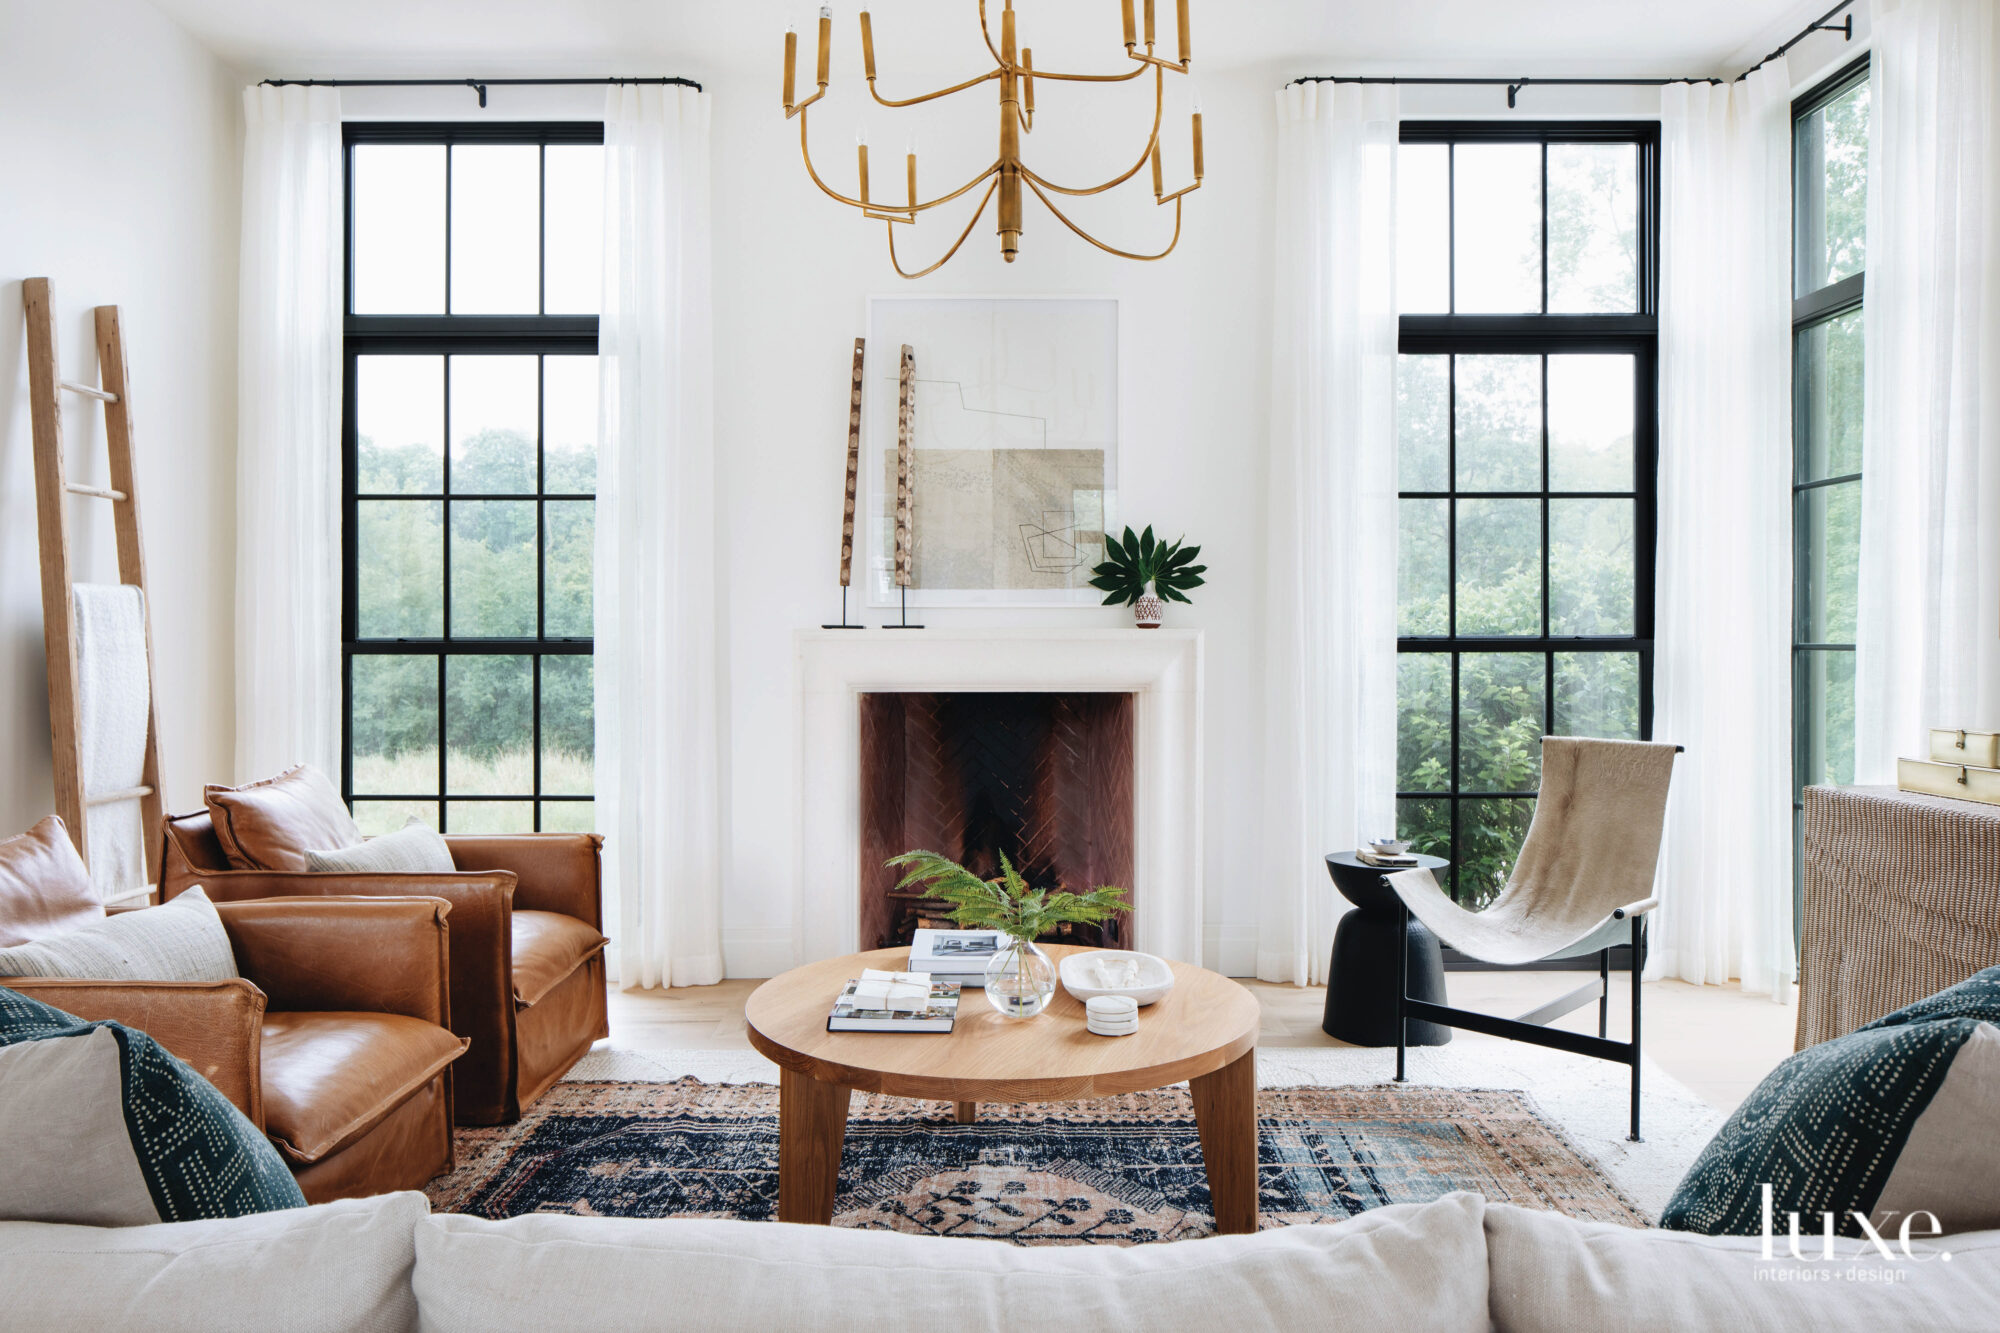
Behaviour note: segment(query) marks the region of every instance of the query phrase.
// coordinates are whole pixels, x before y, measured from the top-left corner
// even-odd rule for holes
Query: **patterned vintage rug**
[[[1030,1242],[1119,1243],[1197,1237],[1213,1231],[1192,1103],[1182,1086],[1088,1103],[980,1107],[980,1124],[957,1126],[948,1104],[857,1094],[849,1114],[835,1225]],[[707,1084],[690,1077],[671,1082],[565,1082],[553,1088],[513,1126],[458,1131],[459,1168],[428,1188],[434,1210],[497,1218],[539,1211],[626,1217],[692,1216],[768,1220],[777,1214],[777,1089],[764,1084]],[[1264,1227],[1337,1221],[1370,1208],[1470,1189],[1496,1200],[1642,1227],[1648,1219],[1601,1171],[1566,1141],[1520,1092],[1412,1086],[1270,1088],[1260,1091],[1260,1205]]]

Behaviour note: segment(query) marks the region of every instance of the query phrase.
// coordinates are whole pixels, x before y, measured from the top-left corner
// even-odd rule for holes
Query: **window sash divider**
[[[540,831],[545,804],[591,804],[594,792],[544,792],[543,709],[546,658],[594,656],[594,636],[548,635],[550,502],[596,503],[596,492],[548,492],[546,357],[597,354],[599,319],[594,315],[546,315],[548,240],[547,145],[602,143],[602,125],[585,123],[351,124],[345,127],[345,313],[343,321],[343,718],[342,789],[349,803],[421,804],[435,808],[440,831],[451,831],[456,805],[526,805],[528,827]],[[444,314],[355,314],[354,145],[372,143],[447,144],[444,167]],[[537,145],[536,310],[517,314],[452,315],[452,144],[522,143]],[[534,446],[535,492],[460,493],[453,488],[451,384],[454,357],[533,355],[537,371]],[[358,367],[363,356],[431,355],[442,359],[440,489],[402,493],[359,490]],[[494,503],[533,503],[536,615],[532,634],[510,638],[458,635],[452,624],[455,505]],[[435,790],[426,792],[359,791],[355,781],[355,661],[386,656],[435,660]],[[440,634],[421,637],[375,637],[360,634],[362,562],[358,548],[362,505],[399,502],[437,506]],[[522,734],[530,749],[530,791],[452,792],[452,658],[502,656],[526,659],[528,720]],[[511,730],[501,738],[510,752],[516,738]]]

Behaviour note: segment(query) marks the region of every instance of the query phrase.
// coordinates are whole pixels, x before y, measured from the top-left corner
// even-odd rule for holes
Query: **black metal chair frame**
[[[1630,1068],[1630,1141],[1641,1142],[1640,1126],[1642,991],[1640,980],[1645,958],[1645,912],[1631,916],[1631,1038],[1628,1043],[1608,1040],[1610,946],[1599,951],[1599,974],[1593,981],[1513,1019],[1421,1001],[1407,995],[1407,951],[1399,948],[1396,969],[1397,1017],[1396,1082],[1406,1082],[1407,1023],[1414,1019],[1625,1064]],[[1598,1036],[1547,1027],[1553,1021],[1594,1000],[1598,1003]],[[1402,930],[1407,933],[1410,914],[1408,906],[1398,902]],[[1541,960],[1505,970],[1530,970],[1540,965]],[[1617,909],[1613,918],[1626,919],[1625,909]]]

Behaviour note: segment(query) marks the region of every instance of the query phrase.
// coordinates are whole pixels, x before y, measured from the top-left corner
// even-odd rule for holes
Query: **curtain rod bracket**
[[[1525,87],[1530,80],[1524,77],[1518,81],[1508,83],[1506,97],[1507,105],[1510,110],[1516,108],[1516,101],[1518,93]]]
[[[1818,31],[1841,32],[1844,41],[1851,42],[1853,37],[1853,16],[1850,11],[1839,25],[1823,23],[1817,24],[1807,31]]]
[[[487,84],[476,80],[467,79],[467,85],[476,91],[479,109],[487,109]]]

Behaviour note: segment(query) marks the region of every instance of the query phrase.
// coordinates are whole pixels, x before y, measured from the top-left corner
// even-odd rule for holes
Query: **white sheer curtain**
[[[1740,978],[1745,988],[1788,1000],[1793,975],[1790,693],[1791,554],[1790,237],[1790,86],[1782,57],[1733,85],[1677,84],[1663,89],[1660,338],[1660,437],[1654,738],[1686,746],[1676,765],[1660,868],[1661,909],[1648,973],[1710,984]]]
[[[1394,86],[1308,83],[1278,93],[1278,200],[1264,655],[1264,827],[1257,974],[1262,980],[1323,983],[1340,908],[1322,857],[1394,828],[1397,554],[1395,384],[1398,325],[1394,298],[1395,196],[1398,102]]]
[[[246,88],[239,284],[235,762],[238,781],[266,777],[301,761],[333,774],[340,771],[341,430],[343,223],[342,141],[339,94],[332,88],[258,87]]]
[[[1856,667],[1856,781],[1892,784],[1896,758],[1927,755],[1927,729],[2000,727],[2000,382],[2000,25],[1992,0],[1878,0],[1874,30],[1867,221],[1863,467]]]
[[[601,412],[595,567],[596,797],[598,826],[605,836],[605,882],[616,909],[610,924],[620,987],[708,984],[721,980],[719,750],[716,693],[717,650],[709,246],[709,98],[680,86],[614,85],[605,111],[605,278],[600,328]]]

